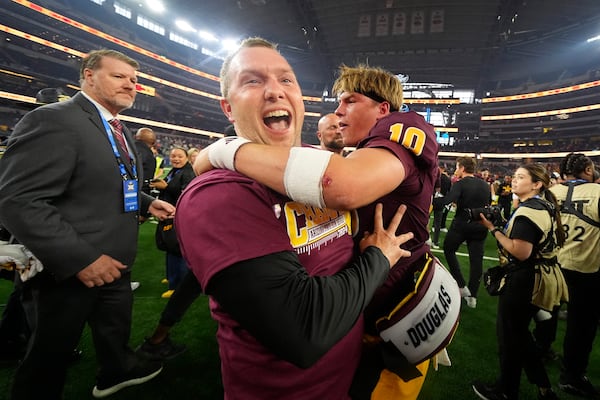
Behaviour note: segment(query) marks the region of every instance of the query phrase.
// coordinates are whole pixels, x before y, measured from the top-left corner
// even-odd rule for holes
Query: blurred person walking
[[[432,247],[436,249],[440,248],[439,241],[440,232],[448,232],[446,225],[446,219],[449,212],[450,204],[433,203],[433,224]],[[452,185],[451,180],[444,166],[440,165],[439,170],[440,177],[439,187],[433,196],[436,198],[443,198],[448,194]]]
[[[491,196],[488,184],[480,178],[475,177],[476,163],[472,157],[459,157],[456,162],[456,169],[454,175],[460,179],[454,183],[446,196],[432,200],[434,209],[456,202],[456,213],[444,240],[443,249],[450,271],[460,287],[461,295],[465,300],[467,306],[474,309],[477,304],[477,297],[482,275],[485,240],[487,232],[476,220],[478,215],[472,216],[471,209],[480,209],[491,204]],[[462,242],[466,242],[469,256],[469,278],[468,285],[463,275],[456,253]]]

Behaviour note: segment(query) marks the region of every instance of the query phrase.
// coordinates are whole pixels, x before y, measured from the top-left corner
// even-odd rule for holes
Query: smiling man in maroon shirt
[[[412,234],[394,236],[403,211],[397,212],[387,231],[382,230],[381,209],[373,234],[361,241],[362,254],[352,262],[352,213],[301,204],[273,191],[251,179],[232,171],[215,170],[196,178],[188,187],[179,201],[175,222],[185,258],[209,297],[212,316],[219,323],[218,335],[225,399],[348,399],[348,391],[360,357],[363,326],[362,311],[399,257],[411,254],[399,248],[400,244],[411,238]],[[299,146],[304,109],[300,88],[291,67],[269,42],[255,38],[246,40],[238,51],[224,61],[221,74],[222,108],[240,136],[261,143],[284,147]]]

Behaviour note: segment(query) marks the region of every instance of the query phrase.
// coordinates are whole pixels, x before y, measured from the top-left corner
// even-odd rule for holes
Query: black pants
[[[433,213],[433,231],[432,240],[434,244],[439,245],[439,241],[440,229],[445,228],[446,226],[446,220],[449,210],[446,205],[438,209],[434,208]]]
[[[0,346],[10,345],[13,346],[21,346],[25,347],[24,341],[29,337],[30,333],[21,300],[22,285],[17,273],[15,272],[13,277],[14,281],[13,291],[10,293],[0,320]],[[11,349],[16,353],[19,351],[16,349]]]
[[[25,357],[15,373],[12,391],[12,400],[35,399],[61,399],[70,357],[78,343],[86,322],[90,325],[99,365],[98,376],[103,377],[119,376],[126,373],[135,365],[136,359],[134,352],[128,346],[130,335],[133,298],[130,283],[130,274],[128,273],[112,283],[98,287],[88,288],[75,277],[57,283],[50,274],[43,272],[23,285],[23,296],[22,301],[31,331],[31,335]]]
[[[568,379],[576,379],[585,374],[588,366],[589,358],[600,320],[600,302],[598,298],[598,291],[600,287],[600,271],[589,274],[563,269],[563,273],[569,290],[569,300],[567,308],[567,322],[563,348],[564,375]]]
[[[499,386],[507,396],[509,400],[517,400],[518,396],[522,369],[526,373],[528,380],[539,387],[549,388],[551,385],[546,371],[536,347],[535,342],[529,328],[532,319],[539,309],[531,304],[535,273],[533,267],[519,267],[512,272],[508,279],[503,292],[499,297],[497,316],[497,335],[500,366],[500,375],[498,381]]]
[[[561,307],[555,307],[551,314],[552,314],[552,318],[542,321],[535,321],[535,326],[533,333],[537,349],[541,357],[542,357],[550,351],[552,345],[556,339],[558,324],[558,314]]]
[[[500,196],[498,201],[498,205],[502,210],[503,219],[504,218],[507,222],[510,218],[512,206],[512,195],[508,195],[510,196]]]
[[[477,297],[482,275],[485,240],[487,236],[487,229],[476,222],[468,223],[454,219],[444,241],[444,254],[447,261],[450,272],[461,288],[465,286],[466,282],[461,271],[460,265],[457,257],[456,252],[461,244],[466,241],[469,255],[470,270],[468,287],[473,297]]]
[[[161,315],[160,324],[171,327],[180,321],[193,302],[201,295],[202,291],[200,284],[192,271],[188,270],[166,305]]]

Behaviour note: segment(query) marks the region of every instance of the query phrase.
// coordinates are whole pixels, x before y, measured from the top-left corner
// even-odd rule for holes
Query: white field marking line
[[[496,261],[499,259],[496,257],[492,257],[484,256],[483,259],[485,260]],[[465,253],[464,253],[456,252],[458,253],[454,253],[458,256],[464,257],[468,257],[469,255]],[[443,249],[434,249],[432,248],[431,250],[432,252],[443,253]],[[454,219],[452,218],[448,218],[447,221],[451,221]]]
[[[492,257],[484,256],[483,259],[486,260],[496,261],[499,259],[496,257]],[[464,257],[468,257],[469,255],[465,253],[457,252],[458,253],[454,253],[458,256]],[[443,253],[443,249],[433,249],[432,247],[431,251],[435,253]]]

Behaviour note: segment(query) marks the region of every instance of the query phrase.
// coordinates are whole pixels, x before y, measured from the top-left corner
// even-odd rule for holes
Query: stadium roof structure
[[[586,44],[585,40],[600,34],[600,0],[560,0],[202,0],[163,0],[169,9],[182,15],[192,24],[202,24],[221,33],[237,37],[257,35],[279,43],[282,51],[291,61],[306,89],[321,89],[330,85],[340,64],[366,63],[409,76],[409,82],[447,83],[461,89],[474,89],[478,94],[499,86],[534,80],[577,74],[583,69],[599,64],[600,42]]]
[[[489,149],[519,144],[540,145],[540,139],[555,146],[575,138],[590,148],[600,148],[600,102],[596,101],[600,87],[600,40],[587,41],[600,35],[600,0],[161,0],[165,7],[162,13],[154,13],[146,0],[7,0],[0,2],[0,93],[0,108],[26,101],[45,87],[61,87],[71,94],[77,90],[79,59],[89,50],[107,47],[123,51],[140,61],[140,90],[130,116],[142,119],[127,121],[144,125],[152,118],[156,127],[169,131],[193,133],[212,138],[228,124],[220,108],[218,75],[225,53],[219,46],[227,38],[238,40],[257,35],[279,44],[279,49],[295,69],[304,92],[307,112],[302,140],[314,144],[317,118],[335,108],[336,99],[328,96],[339,66],[362,63],[387,69],[405,78],[405,100],[411,109],[443,118],[443,132],[470,150],[485,143]],[[460,99],[458,93],[472,91],[471,101]],[[201,34],[207,32],[219,40],[214,41]]]

